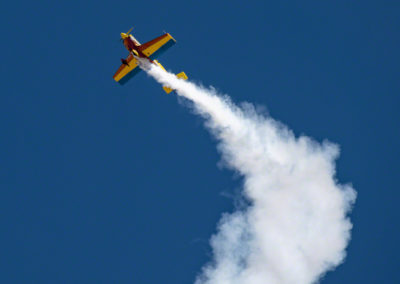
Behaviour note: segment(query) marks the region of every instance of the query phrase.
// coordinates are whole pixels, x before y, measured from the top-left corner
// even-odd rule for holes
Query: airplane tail
[[[181,72],[177,74],[176,73],[176,77],[183,80],[187,80],[188,78],[186,74],[183,71]],[[175,90],[166,86],[163,86],[164,91],[168,94],[172,92],[173,91]]]
[[[187,80],[188,78],[186,74],[183,71],[181,72],[177,74],[176,73],[177,78],[184,80]],[[166,86],[163,86],[164,91],[168,94],[172,92],[173,91],[175,90]],[[158,60],[154,60],[155,63],[165,71],[166,71],[165,69]]]
[[[186,80],[188,79],[187,75],[182,71],[183,72],[178,73],[176,76],[181,79]]]

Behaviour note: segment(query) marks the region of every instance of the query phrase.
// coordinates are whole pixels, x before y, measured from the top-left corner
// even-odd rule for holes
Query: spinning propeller
[[[129,37],[130,33],[133,29],[133,27],[126,33],[121,33],[121,38],[120,39],[121,41],[126,38]]]

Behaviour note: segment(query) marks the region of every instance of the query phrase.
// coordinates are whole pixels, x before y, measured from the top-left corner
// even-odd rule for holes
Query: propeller
[[[131,32],[133,29],[133,27],[130,29],[129,30],[127,33],[121,33],[121,36],[120,41],[124,41],[122,40],[126,37],[124,36],[129,36]]]
[[[128,36],[133,29],[133,27],[126,33]]]

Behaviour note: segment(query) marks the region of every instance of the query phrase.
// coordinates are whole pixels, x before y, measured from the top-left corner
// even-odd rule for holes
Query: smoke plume
[[[225,213],[219,222],[216,234],[212,236],[210,241],[213,253],[213,259],[203,267],[196,280],[195,284],[309,284],[317,282],[326,272],[333,269],[344,260],[352,226],[347,216],[356,198],[356,193],[351,186],[339,184],[335,177],[335,161],[339,154],[338,146],[326,141],[321,144],[305,136],[297,137],[285,126],[271,118],[257,112],[251,104],[234,105],[228,97],[217,94],[214,89],[208,89],[180,79],[156,66],[144,62],[141,67],[160,84],[169,86],[176,90],[177,94],[191,101],[195,112],[204,117],[207,127],[218,140],[218,147],[225,165],[239,173],[243,178],[243,198],[249,202],[245,208],[238,208],[232,213]]]

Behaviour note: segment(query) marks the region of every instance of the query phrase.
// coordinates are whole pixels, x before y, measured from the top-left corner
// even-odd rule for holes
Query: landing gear
[[[128,62],[126,61],[128,60],[122,59],[121,60],[122,64],[127,65],[125,66],[129,66]]]

